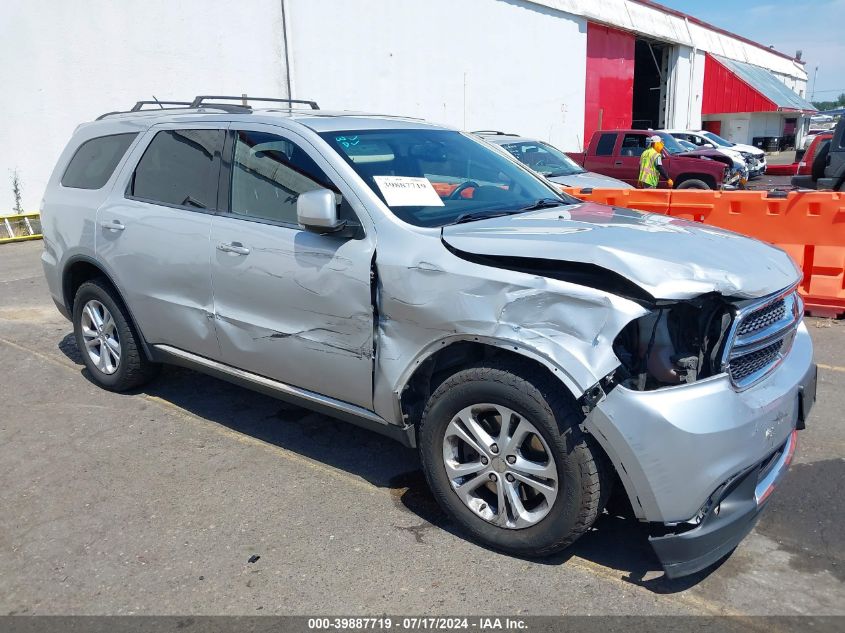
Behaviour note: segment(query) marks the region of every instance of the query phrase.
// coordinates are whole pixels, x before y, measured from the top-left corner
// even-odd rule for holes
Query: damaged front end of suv
[[[614,382],[638,391],[657,389],[661,387],[690,383],[721,373],[723,369],[723,352],[729,334],[735,306],[719,295],[714,293],[693,299],[658,305],[645,316],[630,322],[614,341],[613,349],[621,364],[613,376]]]
[[[803,321],[803,304],[797,290],[801,275],[786,253],[767,244],[714,228],[656,215],[586,204],[569,209],[486,221],[469,228],[445,229],[442,241],[458,257],[477,263],[587,286],[636,303],[644,311],[621,327],[610,344],[616,367],[582,391],[578,399],[585,417],[583,428],[596,438],[613,464],[637,518],[651,525],[652,544],[669,577],[683,576],[707,567],[732,549],[753,526],[769,494],[790,463],[795,446],[795,428],[801,428],[815,397],[815,368],[811,342]]]
[[[814,399],[816,374],[809,337],[803,325],[803,303],[794,285],[757,300],[736,300],[712,293],[688,300],[658,303],[644,316],[630,322],[615,339],[613,347],[621,365],[600,383],[600,393],[589,397],[596,405],[585,402],[586,425],[613,459],[637,518],[651,523],[651,542],[669,577],[687,575],[708,566],[727,553],[751,530],[765,501],[790,464],[796,445],[796,430],[801,428]],[[780,365],[794,350],[795,362]],[[753,388],[765,380],[762,389]]]

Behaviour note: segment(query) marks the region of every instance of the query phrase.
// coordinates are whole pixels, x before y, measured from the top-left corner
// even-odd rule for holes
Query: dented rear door
[[[222,188],[229,198],[220,201],[227,211],[212,218],[211,255],[215,324],[224,363],[289,384],[368,408],[372,407],[373,315],[370,274],[374,248],[371,236],[362,233],[354,238],[317,234],[303,230],[296,221],[297,194],[317,188],[331,188],[340,202],[341,216],[354,221],[354,212],[344,197],[335,173],[306,139],[275,126],[253,126],[248,129],[231,129],[225,153],[231,159]]]

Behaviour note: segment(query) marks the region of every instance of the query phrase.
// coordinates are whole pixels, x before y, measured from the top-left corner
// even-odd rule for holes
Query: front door
[[[273,125],[231,130],[226,152],[230,160],[227,212],[212,219],[211,258],[216,329],[223,361],[241,369],[367,408],[372,407],[373,315],[370,275],[374,249],[373,234],[322,235],[304,230],[296,221],[296,203],[299,193],[323,187],[335,191],[341,217],[360,226],[344,183],[306,139]]]
[[[212,318],[211,274],[208,254],[212,215],[216,207],[219,167],[225,133],[222,124],[212,124],[155,126],[140,144],[128,165],[138,164],[118,186],[126,188],[120,195],[113,197],[97,211],[97,254],[118,286],[148,343],[171,345],[206,357],[217,358],[219,351]]]
[[[648,135],[644,134],[631,133],[623,135],[621,144],[616,161],[618,171],[615,177],[631,185],[636,186],[638,181],[642,154],[646,150]]]

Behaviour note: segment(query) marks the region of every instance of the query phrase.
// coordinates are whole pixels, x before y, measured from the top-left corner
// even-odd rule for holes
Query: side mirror
[[[337,205],[334,193],[327,189],[316,189],[299,194],[297,198],[297,221],[307,230],[322,233],[329,233],[342,230],[347,222],[338,220],[337,211]]]

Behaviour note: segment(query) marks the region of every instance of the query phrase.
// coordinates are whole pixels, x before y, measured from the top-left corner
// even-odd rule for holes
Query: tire
[[[693,189],[710,190],[711,188],[707,183],[699,179],[688,179],[679,184],[675,189]]]
[[[73,323],[76,342],[84,363],[95,383],[101,387],[110,391],[121,392],[136,388],[150,381],[158,372],[160,365],[148,361],[143,352],[139,338],[129,320],[125,306],[113,288],[105,279],[99,278],[82,283],[74,298]]]
[[[443,382],[431,396],[424,411],[418,432],[418,445],[426,479],[438,502],[447,514],[475,540],[489,547],[519,556],[536,557],[549,555],[568,547],[591,527],[607,501],[612,481],[608,474],[611,470],[604,455],[591,438],[579,430],[582,416],[575,402],[556,381],[538,379],[536,369],[513,364],[500,364],[488,362],[459,371]],[[500,455],[493,453],[490,447],[484,457],[463,445],[464,457],[476,468],[480,462],[488,465],[476,475],[458,479],[458,487],[478,485],[469,504],[463,500],[453,482],[456,464],[452,459],[461,460],[455,446],[463,441],[448,434],[457,428],[470,428],[457,421],[469,407],[474,412],[481,410],[476,420],[481,422],[487,406],[515,413],[510,425],[514,438],[518,438],[523,420],[536,430],[520,446],[508,448],[504,440]],[[528,452],[540,445],[551,457],[542,468],[557,480],[542,479],[547,488],[555,488],[552,503],[546,495],[533,510],[517,516],[513,502],[505,499],[501,513],[499,486],[517,488],[523,510],[537,501],[534,488],[521,483],[528,478],[514,479],[529,462]],[[505,417],[487,417],[486,424]],[[503,438],[493,433],[491,438]]]

